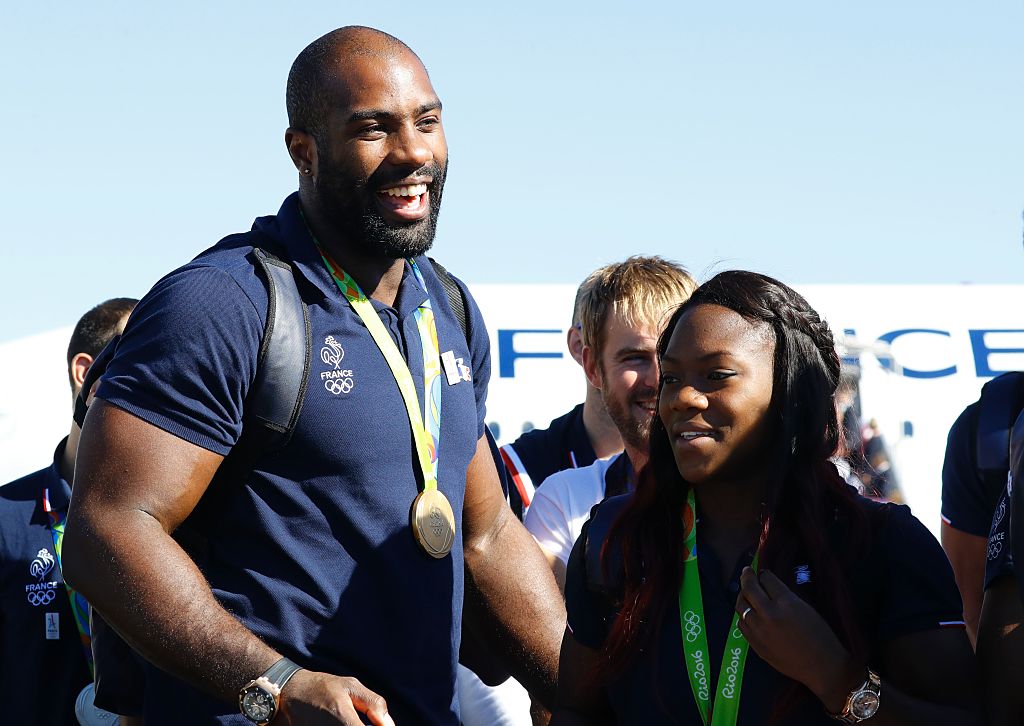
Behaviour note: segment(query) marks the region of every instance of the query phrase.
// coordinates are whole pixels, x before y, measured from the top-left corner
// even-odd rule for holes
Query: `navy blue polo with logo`
[[[4,723],[31,725],[78,725],[74,704],[80,692],[91,680],[82,644],[56,557],[49,516],[43,505],[44,492],[48,490],[50,504],[56,511],[67,511],[71,488],[61,477],[59,467],[65,445],[60,443],[51,466],[0,487],[0,662],[0,696]]]
[[[905,635],[943,628],[963,629],[962,605],[951,568],[938,542],[905,506],[859,499],[870,528],[867,553],[842,567],[849,590],[849,613],[863,638],[869,664],[877,668],[886,644]],[[670,723],[682,726],[702,726],[702,719],[688,682],[681,625],[675,597],[665,603],[656,633],[625,670],[612,678],[605,689],[611,711],[620,723],[637,724]],[[565,592],[569,627],[577,643],[597,651],[603,647],[621,607],[623,580],[621,562],[611,558],[607,572],[603,571],[601,555],[610,526],[627,505],[630,495],[606,499],[595,507],[574,547],[567,565]],[[775,670],[750,647],[746,658],[737,726],[825,726],[836,723],[809,691]],[[718,684],[726,642],[734,618],[742,571],[753,560],[753,550],[739,556],[728,579],[723,581],[721,561],[697,528],[698,571],[705,617],[710,683]],[[813,605],[816,575],[809,564],[798,564],[791,572],[775,572],[789,589]],[[830,540],[840,547],[851,523],[845,515],[830,523]]]
[[[277,216],[257,219],[253,228],[276,239],[292,262],[299,291],[308,306],[313,342],[312,361],[301,413],[292,439],[282,451],[255,461],[230,490],[217,492],[218,506],[203,524],[206,541],[199,565],[219,602],[260,638],[306,668],[354,677],[386,699],[396,723],[457,724],[460,718],[454,679],[460,641],[463,582],[462,529],[459,525],[451,556],[436,560],[419,549],[409,526],[410,507],[421,486],[413,439],[403,399],[387,363],[362,321],[339,291],[317,251],[303,219],[297,193],[286,199]],[[135,309],[96,395],[162,429],[212,452],[226,455],[239,439],[247,394],[253,382],[267,310],[267,289],[253,267],[251,233],[230,236],[158,282]],[[427,289],[422,289],[408,263],[393,307],[370,301],[408,364],[423,408],[423,351],[414,312],[429,295],[435,315],[440,353],[458,366],[453,377],[442,373],[438,482],[461,524],[467,466],[483,433],[490,346],[479,310],[467,293],[471,340],[467,341],[428,259],[418,258]],[[146,674],[146,724],[247,723],[234,704],[222,703],[152,667]],[[238,673],[239,685],[259,674]]]

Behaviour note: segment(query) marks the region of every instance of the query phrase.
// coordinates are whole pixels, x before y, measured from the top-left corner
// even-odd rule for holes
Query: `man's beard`
[[[638,400],[648,400],[657,393],[652,391],[640,398],[635,396],[643,391],[636,392],[623,401],[613,395],[605,395],[604,391],[608,391],[608,384],[602,380],[602,399],[609,417],[622,437],[624,443],[638,450],[646,451],[648,446],[650,427],[652,416],[646,415],[640,418],[634,415],[632,407],[633,403]]]
[[[314,191],[321,209],[335,230],[346,240],[360,247],[369,254],[394,259],[420,256],[430,249],[434,240],[447,168],[447,162],[442,166],[435,162],[412,173],[375,174],[367,179],[354,179],[328,166],[321,164]],[[426,218],[402,225],[392,225],[385,220],[376,205],[376,189],[412,177],[433,177],[428,187],[430,208]]]

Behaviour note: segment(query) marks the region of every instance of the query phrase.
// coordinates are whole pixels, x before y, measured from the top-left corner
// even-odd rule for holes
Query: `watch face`
[[[868,690],[864,690],[859,692],[853,696],[851,704],[851,713],[859,719],[866,719],[874,716],[879,707],[880,701],[878,693]]]
[[[244,692],[240,700],[240,704],[244,715],[251,720],[258,723],[268,722],[272,717],[276,709],[276,703],[274,697],[268,692],[258,686],[252,686]]]

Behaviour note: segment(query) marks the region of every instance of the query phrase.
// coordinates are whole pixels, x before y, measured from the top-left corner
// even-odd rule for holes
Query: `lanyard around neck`
[[[89,605],[82,594],[63,581],[69,598],[72,612],[85,654],[90,673],[93,674],[93,659],[91,645],[91,635],[89,623]],[[66,521],[66,513],[55,509],[51,506],[48,487],[43,494],[43,506],[50,519],[50,528],[53,540],[57,565],[63,580],[62,567],[62,547]]]
[[[723,657],[713,702],[710,697],[711,673],[704,612],[698,568],[696,537],[696,511],[694,494],[691,488],[683,518],[687,529],[685,542],[686,556],[684,563],[683,579],[679,594],[679,613],[686,668],[694,698],[705,726],[733,726],[737,723],[741,690],[748,644],[738,627],[740,616],[734,613]],[[751,565],[757,572],[759,556],[757,552]]]
[[[346,272],[318,245],[321,256],[339,289],[363,322],[386,360],[402,394],[414,439],[424,483],[424,491],[437,489],[437,473],[441,410],[441,368],[436,324],[429,297],[417,308],[414,314],[421,341],[423,355],[425,400],[421,417],[418,405],[418,397],[409,367],[368,299],[354,279]],[[426,283],[415,261],[411,257],[408,261],[419,284],[426,290]]]

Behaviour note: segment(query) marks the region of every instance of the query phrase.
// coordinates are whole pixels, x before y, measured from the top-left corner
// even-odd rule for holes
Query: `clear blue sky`
[[[422,56],[444,103],[451,164],[435,255],[468,282],[576,282],[597,265],[638,252],[670,255],[701,275],[715,266],[759,269],[789,282],[1019,283],[1024,279],[1021,212],[1024,207],[1024,5],[1018,0],[981,3],[911,2],[562,3],[549,1],[508,3],[184,2],[7,3],[0,24],[0,133],[5,143],[0,169],[1,341],[73,323],[84,309],[107,297],[142,294],[163,274],[227,234],[247,228],[255,216],[273,213],[298,180],[284,149],[284,84],[291,60],[310,40],[337,26],[354,23],[376,26],[402,38]]]

